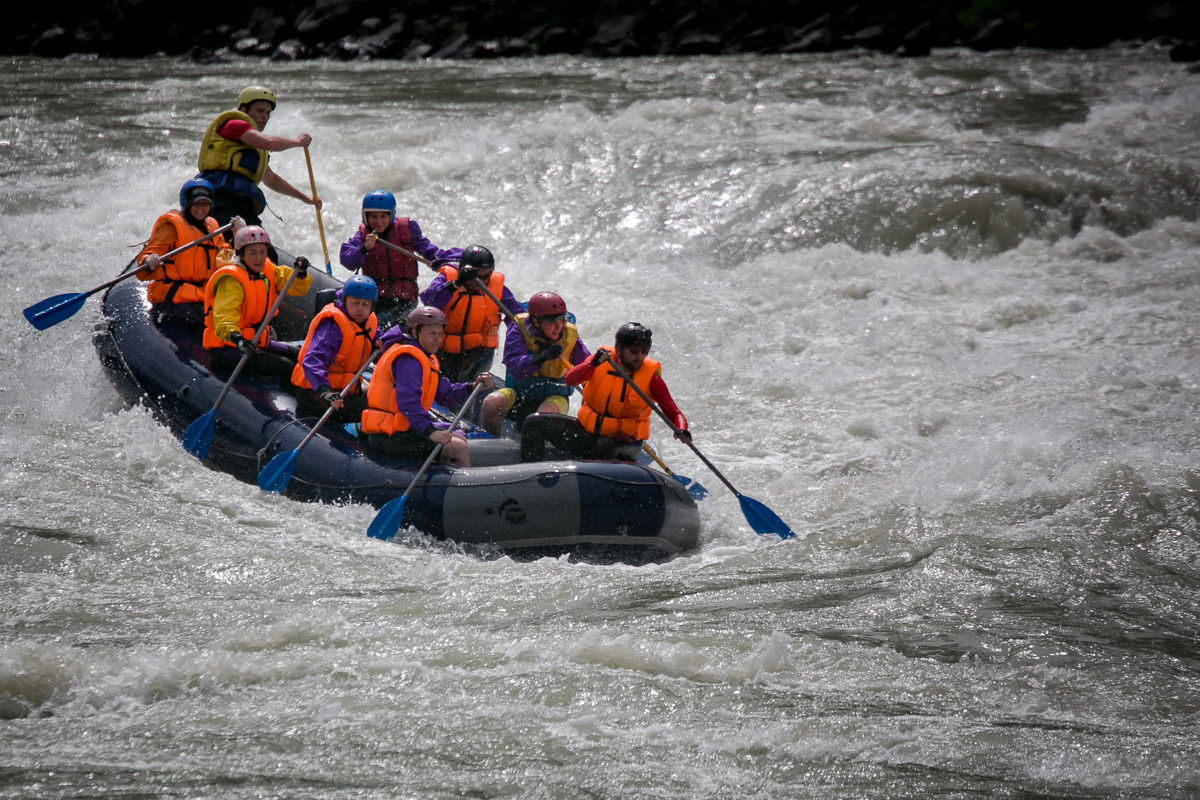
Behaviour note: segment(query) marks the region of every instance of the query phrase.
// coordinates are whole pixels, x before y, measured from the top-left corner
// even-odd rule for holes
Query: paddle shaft
[[[304,151],[310,183],[316,214],[321,242],[327,271],[327,274],[332,274],[331,263],[327,247],[320,204],[316,188],[311,158],[308,147],[304,146]]]
[[[62,307],[86,298],[102,290],[109,288],[126,279],[133,276],[145,268],[137,263],[137,255],[126,266],[126,270],[116,277],[92,289],[70,298],[47,309],[41,310],[36,316],[44,316]],[[170,251],[159,257],[163,262],[195,246],[213,238],[230,229],[233,225],[227,224],[207,234]]]
[[[682,432],[666,414],[658,406],[632,379],[623,369],[615,357],[611,357],[606,360],[618,375],[637,393],[642,400],[662,418],[675,434]],[[709,469],[736,495],[740,498],[741,494],[732,484],[690,440],[684,442]]]
[[[380,350],[377,345],[368,358],[358,370],[347,385],[339,392],[338,396],[341,400],[347,397],[360,380],[366,369],[380,354]],[[335,410],[331,405],[297,447],[296,446],[294,453],[304,448]]]
[[[647,443],[643,442],[642,445],[642,450],[661,468],[669,475],[673,477],[676,475],[669,467]]]
[[[295,279],[297,275],[297,271],[294,267],[286,282],[268,311],[256,332],[253,340],[255,344],[260,340]],[[232,385],[250,358],[251,353],[244,353],[237,364],[209,413],[215,412],[223,402]]]
[[[508,322],[516,322],[515,318],[512,314],[477,276],[474,280],[484,294],[489,299],[499,308],[500,312]],[[384,239],[376,239],[387,247],[416,260],[421,263],[432,266],[431,262],[417,254],[407,250]]]
[[[233,223],[228,223],[196,239],[159,256],[160,261],[165,261],[193,247],[211,239],[231,229]],[[108,288],[129,277],[136,274],[145,268],[141,264],[137,267],[86,293],[92,294],[104,288]]]
[[[388,248],[400,253],[428,266],[433,266],[431,261],[417,254],[399,246],[377,235],[377,242],[384,245]]]
[[[443,449],[443,443],[439,442],[426,459],[404,492],[402,497],[406,498],[410,493],[433,461]],[[473,403],[483,384],[477,383],[470,394],[457,413],[450,424],[450,430],[451,434],[467,410]]]

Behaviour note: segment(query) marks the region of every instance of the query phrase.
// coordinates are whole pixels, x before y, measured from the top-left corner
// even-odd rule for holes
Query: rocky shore
[[[944,46],[988,50],[1024,47],[1045,49],[1164,46],[1177,61],[1200,60],[1200,4],[1192,0],[1152,0],[1144,4],[1121,3],[1116,9],[1085,2],[1032,2],[1028,0],[969,0],[965,2],[868,2],[839,4],[801,0],[601,0],[592,4],[547,0],[494,0],[435,2],[420,0],[391,6],[367,0],[263,0],[235,18],[236,7],[185,7],[145,0],[116,0],[107,3],[9,4],[0,14],[0,52],[55,57],[89,53],[107,57],[182,56],[201,62],[217,61],[236,55],[279,59],[456,59],[533,56],[565,53],[596,57],[757,53],[809,53],[856,49],[919,57]]]

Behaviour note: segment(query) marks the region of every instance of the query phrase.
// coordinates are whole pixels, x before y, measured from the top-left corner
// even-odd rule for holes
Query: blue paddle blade
[[[23,314],[27,320],[38,330],[44,330],[72,316],[77,312],[89,295],[88,293],[67,293],[48,298],[24,309]]]
[[[185,449],[190,453],[201,459],[205,457],[211,444],[214,432],[215,409],[210,411],[192,422],[184,432],[182,439]]]
[[[746,496],[739,494],[737,496],[746,520],[758,534],[774,533],[782,539],[794,538],[795,534],[776,514],[760,502]]]
[[[264,491],[273,492],[282,492],[286,487],[292,476],[299,453],[298,449],[275,455],[271,460],[260,472],[257,479],[258,486]]]
[[[406,494],[387,502],[379,511],[368,527],[368,536],[384,540],[388,540],[394,537],[401,527],[403,520]]]
[[[703,486],[693,479],[676,473],[672,473],[671,477],[682,486],[694,500],[702,500],[709,496],[709,491]]]

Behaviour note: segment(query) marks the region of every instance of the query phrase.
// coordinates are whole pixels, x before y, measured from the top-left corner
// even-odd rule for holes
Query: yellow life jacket
[[[367,391],[367,407],[362,414],[361,433],[373,433],[394,434],[408,430],[411,426],[409,418],[398,410],[395,394],[394,362],[400,355],[408,355],[417,359],[422,368],[422,382],[421,405],[428,411],[434,402],[440,378],[439,366],[436,356],[428,355],[416,345],[406,343],[391,346],[377,363]]]
[[[341,345],[328,367],[326,376],[330,387],[339,391],[348,385],[358,370],[366,361],[374,347],[373,341],[377,330],[377,319],[373,312],[362,327],[352,320],[334,303],[328,303],[312,320],[291,377],[292,384],[302,388],[315,389],[310,385],[302,366],[303,360],[308,351],[317,328],[323,320],[332,319],[337,325],[341,334]],[[360,391],[357,386],[351,393]]]
[[[578,419],[586,431],[605,437],[623,437],[642,442],[649,438],[651,409],[614,369],[607,360],[596,368],[583,387],[581,405],[577,413]],[[651,379],[662,371],[660,362],[647,358],[630,378],[649,397]],[[610,360],[618,358],[611,347],[606,346],[599,349],[608,353]]]
[[[220,279],[226,276],[236,279],[241,285],[245,296],[238,325],[244,338],[253,341],[259,325],[279,294],[270,276],[275,274],[275,266],[268,258],[262,272],[256,276],[251,274],[247,268],[240,264],[229,264],[215,271],[206,283],[204,300],[205,314],[205,327],[202,343],[206,349],[236,346],[231,343],[221,339],[216,335],[214,314],[215,286]],[[262,335],[256,343],[260,347],[265,347],[269,340],[269,326],[264,326]]]
[[[514,316],[524,341],[527,349],[531,354],[540,352],[557,343],[562,345],[563,349],[559,357],[542,362],[537,375],[548,378],[560,379],[571,369],[572,365],[569,359],[578,338],[578,332],[574,323],[566,322],[564,326],[564,330],[558,342],[552,342],[539,335],[532,334],[527,330],[526,321],[528,317],[528,312]]]
[[[219,133],[220,128],[231,119],[237,119],[249,122],[255,130],[259,129],[250,116],[239,110],[229,110],[218,115],[209,125],[202,139],[198,159],[198,167],[201,172],[216,170],[230,171],[249,179],[255,184],[259,184],[268,165],[269,153],[264,149],[255,148],[222,137]]]
[[[481,347],[495,349],[499,344],[498,333],[501,317],[501,310],[487,295],[470,293],[458,287],[443,310],[448,320],[441,349],[445,352],[454,354]],[[496,299],[501,299],[504,288],[504,275],[494,270],[485,285]],[[448,265],[439,270],[447,282],[458,279],[458,269]]]
[[[229,247],[222,236],[217,236],[191,248],[165,261],[149,276],[148,299],[153,303],[203,303],[205,284],[216,267],[216,256],[219,251]],[[171,210],[161,215],[155,224],[155,228],[164,223],[170,223],[175,229],[175,249],[199,238],[204,235],[184,218],[183,213],[177,210]],[[210,233],[220,226],[213,217],[207,217],[204,221],[206,231]]]

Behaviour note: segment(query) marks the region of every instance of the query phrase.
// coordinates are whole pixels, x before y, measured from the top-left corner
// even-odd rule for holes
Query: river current
[[[1200,793],[1200,429],[1200,220],[1200,76],[1148,49],[1078,53],[942,53],[910,61],[876,55],[401,63],[8,59],[0,78],[0,331],[0,797],[443,798],[1185,797]],[[593,348],[629,319],[649,325],[665,376],[703,451],[742,492],[771,508],[800,535],[792,541],[754,534],[732,493],[654,419],[654,444],[670,467],[707,485],[700,550],[662,565],[631,567],[483,558],[411,534],[388,544],[365,537],[374,509],[296,503],[205,468],[146,409],[124,407],[91,345],[100,299],[43,333],[26,324],[20,310],[54,293],[87,290],[117,275],[192,173],[201,131],[249,83],[267,83],[281,99],[267,133],[314,135],[311,156],[333,268],[366,190],[388,188],[437,245],[487,245],[518,295],[558,290]],[[325,262],[313,208],[273,193],[265,225],[286,248]],[[308,191],[303,151],[274,154],[276,172]]]

